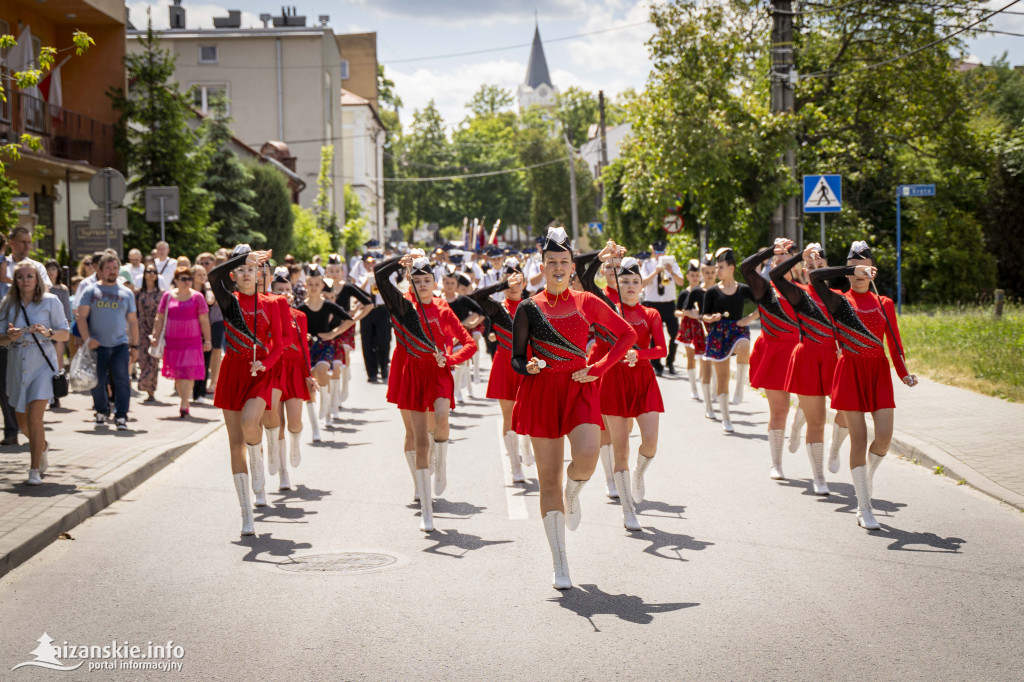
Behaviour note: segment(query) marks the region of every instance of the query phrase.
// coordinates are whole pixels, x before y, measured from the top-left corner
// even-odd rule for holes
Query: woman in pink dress
[[[179,411],[181,418],[189,417],[189,401],[192,394],[194,382],[205,377],[204,352],[211,350],[211,330],[208,305],[203,294],[191,289],[193,272],[187,267],[181,266],[176,269],[173,281],[174,288],[164,293],[159,304],[151,342],[153,346],[158,345],[162,332],[166,340],[161,375],[174,380],[176,391],[181,401]]]

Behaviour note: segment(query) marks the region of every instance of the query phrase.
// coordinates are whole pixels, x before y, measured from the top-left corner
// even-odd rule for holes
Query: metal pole
[[[773,23],[771,53],[771,111],[777,114],[795,111],[794,89],[789,82],[789,75],[794,63],[792,0],[771,0],[769,10]],[[787,197],[774,211],[771,218],[771,231],[773,237],[786,237],[796,241],[800,233],[798,205],[796,197]],[[796,169],[795,147],[791,147],[783,153],[783,160],[795,178]]]
[[[161,196],[159,197],[160,205],[160,241],[166,241],[165,236],[165,197]]]
[[[574,150],[569,140],[567,134],[565,137],[569,161],[570,189],[571,209],[572,231],[573,247],[577,248],[579,239],[576,176],[574,158]]]
[[[105,226],[106,248],[109,249],[111,245],[112,212],[111,191],[111,174],[105,169],[103,170],[104,178],[104,210]]]
[[[902,314],[902,288],[901,265],[901,201],[902,185],[897,186],[897,211],[896,215],[897,219],[896,234],[897,278],[897,310],[898,314]]]
[[[826,246],[825,223],[825,214],[821,212],[820,217],[820,244],[824,250]]]

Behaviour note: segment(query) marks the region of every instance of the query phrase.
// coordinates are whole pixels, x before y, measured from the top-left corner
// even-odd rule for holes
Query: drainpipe
[[[283,84],[282,47],[281,38],[277,38],[276,41],[277,99],[278,121],[278,139],[283,142],[284,138],[283,103]]]

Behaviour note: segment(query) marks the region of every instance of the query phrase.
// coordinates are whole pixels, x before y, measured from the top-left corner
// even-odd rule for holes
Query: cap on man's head
[[[658,240],[651,243],[651,250],[656,253],[661,253],[665,252],[667,245],[666,241],[662,240]]]
[[[363,243],[364,247],[372,249],[375,248],[379,248],[380,244],[379,240],[375,239],[371,239]]]

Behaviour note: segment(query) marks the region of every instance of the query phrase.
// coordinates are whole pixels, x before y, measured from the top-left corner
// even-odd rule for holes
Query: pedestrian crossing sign
[[[842,198],[841,175],[803,175],[803,196],[805,213],[817,213],[840,212],[842,208]]]

